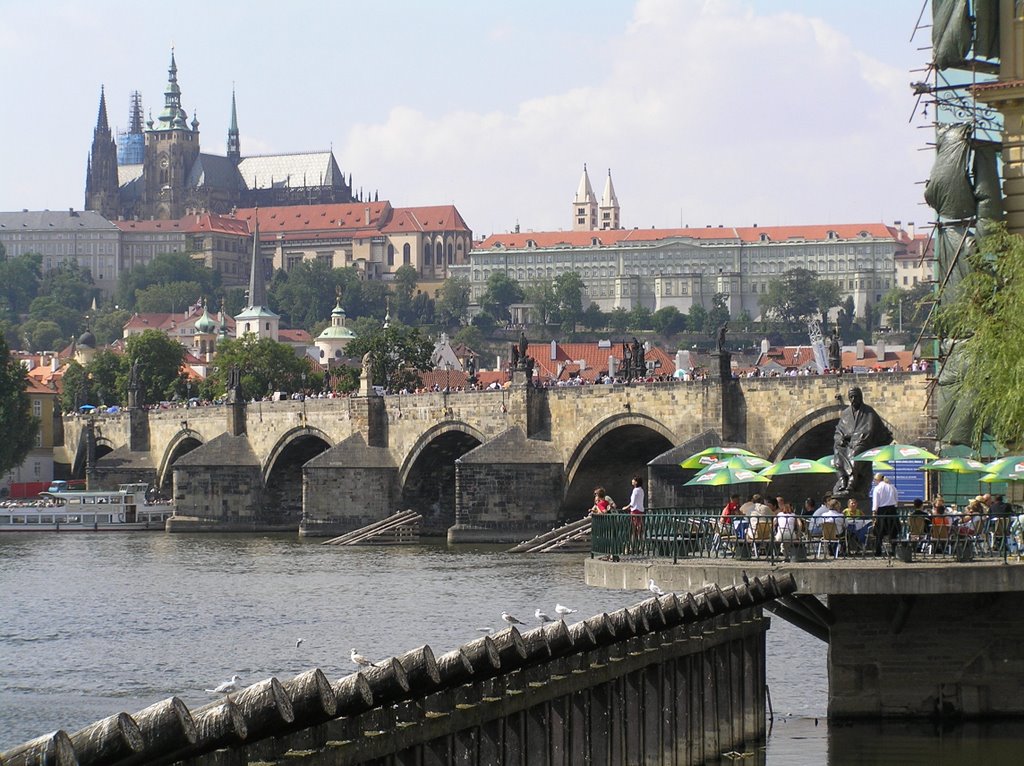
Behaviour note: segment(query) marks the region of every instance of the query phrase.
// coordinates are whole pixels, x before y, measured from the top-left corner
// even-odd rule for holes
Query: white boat
[[[126,531],[164,531],[166,519],[173,515],[173,506],[170,502],[152,503],[147,502],[148,485],[144,483],[121,484],[117,490],[95,491],[49,491],[41,494],[42,501],[0,506],[0,534],[17,532]]]

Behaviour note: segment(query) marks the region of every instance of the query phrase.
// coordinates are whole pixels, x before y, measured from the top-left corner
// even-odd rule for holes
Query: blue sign
[[[894,466],[894,470],[876,470],[875,473],[882,473],[897,489],[899,502],[909,504],[918,498],[927,501],[926,493],[926,472],[919,470],[925,463],[923,459],[888,461]]]

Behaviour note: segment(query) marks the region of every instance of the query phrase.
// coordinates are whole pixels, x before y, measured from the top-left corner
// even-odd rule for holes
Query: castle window
[[[393,245],[389,243],[387,251],[387,262],[388,266],[393,266],[395,257],[395,249]]]
[[[447,248],[447,260],[448,264],[453,264],[453,248],[451,243],[448,243]]]
[[[403,264],[407,265],[411,263],[411,248],[408,242],[403,245]]]

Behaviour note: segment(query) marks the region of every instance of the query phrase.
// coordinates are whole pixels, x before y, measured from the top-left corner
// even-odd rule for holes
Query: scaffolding
[[[934,212],[929,243],[922,249],[922,258],[931,245],[935,255],[931,306],[916,344],[922,358],[929,360],[929,412],[933,413],[934,438],[943,443],[966,443],[969,426],[950,393],[959,381],[955,339],[940,337],[935,320],[938,309],[953,296],[955,286],[970,270],[970,258],[989,224],[1002,219],[1001,172],[1002,114],[976,100],[977,87],[997,80],[1000,72],[999,43],[1000,0],[924,0],[910,42],[930,29],[930,44],[920,49],[931,54],[927,66],[915,72],[921,78],[911,84],[916,99],[911,119],[935,135],[928,147],[935,152],[935,163],[925,186],[925,200]],[[930,5],[932,23],[924,23]]]
[[[118,165],[136,165],[144,163],[145,145],[145,139],[143,131],[143,116],[141,95],[140,91],[132,91],[130,98],[129,125],[127,131],[117,131],[117,157]]]

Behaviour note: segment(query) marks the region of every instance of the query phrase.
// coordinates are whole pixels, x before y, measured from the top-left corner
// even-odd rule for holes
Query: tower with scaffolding
[[[931,308],[917,344],[923,357],[931,360],[936,439],[943,444],[972,444],[973,423],[959,391],[963,367],[957,351],[958,338],[942,337],[935,320],[939,306],[952,299],[957,283],[971,270],[971,256],[994,223],[1004,220],[1010,232],[1024,233],[1024,127],[1024,8],[1013,0],[925,0],[913,38],[931,26],[931,60],[912,87],[917,98],[912,119],[921,119],[934,133],[935,162],[925,187],[925,200],[934,212],[932,235],[935,258],[934,289]],[[930,4],[931,24],[924,22]]]
[[[141,96],[140,91],[132,91],[130,99],[130,105],[128,129],[117,133],[117,157],[118,165],[140,165],[144,162],[145,154],[145,137],[143,131],[143,116]]]

